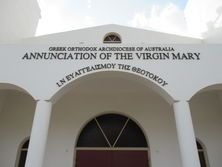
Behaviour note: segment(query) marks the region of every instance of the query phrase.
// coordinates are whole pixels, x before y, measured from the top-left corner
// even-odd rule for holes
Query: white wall
[[[17,151],[20,144],[26,137],[30,136],[31,126],[32,128],[32,123],[35,107],[35,103],[30,96],[24,94],[20,92],[14,91],[8,91],[7,94],[7,99],[5,100],[4,109],[0,114],[0,166],[3,167],[14,167],[17,155]]]
[[[81,94],[73,91],[73,93],[66,96],[54,106],[50,128],[44,167],[73,167],[74,149],[76,141],[76,138],[85,124],[91,119],[101,114],[109,112],[116,112],[128,116],[140,124],[146,135],[149,141],[151,153],[151,161],[152,167],[166,166],[177,167],[181,167],[180,157],[176,134],[173,112],[169,105],[164,101],[153,93],[143,94],[120,94],[114,93],[88,94],[90,93]]]
[[[179,53],[181,54],[196,53],[200,53],[200,60],[194,59],[196,60],[173,60],[171,55],[171,60],[140,60],[135,56],[136,51],[132,53],[134,57],[133,60],[117,60],[114,55],[109,59],[105,60],[101,60],[99,55],[103,52],[97,50],[98,57],[94,60],[58,60],[60,59],[52,60],[22,59],[26,53],[34,52],[50,52],[49,49],[50,45],[6,45],[0,46],[0,50],[2,50],[0,65],[0,83],[10,83],[14,85],[18,85],[29,92],[34,97],[37,99],[44,99],[49,100],[55,97],[55,94],[63,88],[55,84],[68,75],[81,69],[89,66],[95,66],[96,64],[115,63],[117,66],[109,71],[117,71],[128,72],[137,76],[143,77],[148,83],[152,83],[156,85],[156,87],[160,87],[159,90],[165,90],[174,100],[188,100],[197,92],[201,89],[214,84],[222,83],[222,76],[220,72],[222,64],[221,47],[220,45],[181,45],[165,45],[175,48],[175,54]],[[131,70],[126,70],[118,69],[118,63],[122,63],[148,71],[158,76],[168,83],[168,85],[163,86],[155,81],[154,79]],[[107,69],[102,69],[100,70],[87,72],[77,77],[83,77],[94,72],[95,76],[97,72],[108,71]],[[109,45],[115,47],[136,47],[139,45]],[[64,83],[63,86],[65,87],[78,78],[76,77]],[[156,45],[149,45],[144,44],[138,46],[144,48],[148,46],[154,46]],[[101,45],[82,45],[84,46],[97,47],[101,47]],[[18,68],[8,68],[9,65]],[[82,46],[80,45],[67,45],[70,46]],[[67,52],[68,54],[73,52]]]
[[[209,167],[221,167],[222,162],[221,158],[222,152],[222,132],[221,134],[222,126],[222,111],[221,102],[219,96],[219,91],[211,91],[209,92],[204,92],[198,95],[191,99],[191,105],[192,115],[194,126],[195,131],[197,138],[203,142],[206,148],[208,155],[209,163]]]
[[[204,39],[203,41],[204,43],[217,44],[221,44],[222,42],[222,27],[218,28],[216,28],[208,31],[204,33],[203,34]]]
[[[0,35],[0,43],[8,42],[10,41],[14,41],[23,38],[32,37],[36,34],[35,33],[40,15],[40,9],[36,0],[15,0],[17,1],[11,0],[1,0],[0,5],[0,20],[1,24]]]
[[[1,112],[4,108],[4,106],[6,98],[6,90],[0,90],[0,114]]]
[[[81,85],[72,91],[55,104],[53,108],[45,159],[44,163],[44,167],[73,167],[74,155],[74,150],[77,137],[84,125],[91,119],[101,114],[109,112],[116,112],[128,116],[138,123],[144,131],[149,143],[151,154],[151,163],[152,167],[168,166],[175,167],[181,167],[181,163],[179,149],[176,132],[174,117],[172,108],[161,98],[150,90],[146,90],[142,93],[138,91],[138,93],[132,92],[109,93],[105,92],[96,93],[90,92],[81,92],[85,85]],[[0,166],[5,167],[13,167],[15,163],[17,154],[17,150],[20,144],[30,133],[35,107],[35,102],[28,96],[20,92],[14,91],[8,91],[6,101],[4,104],[4,109],[0,114]],[[212,91],[208,93],[204,93],[194,97],[191,101],[191,106],[192,114],[196,136],[205,144],[207,151],[211,167],[221,167],[222,143],[222,136],[220,132],[222,128],[222,121],[221,104],[218,97],[218,92]]]

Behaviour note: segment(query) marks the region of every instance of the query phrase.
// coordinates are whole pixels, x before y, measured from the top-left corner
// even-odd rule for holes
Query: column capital
[[[53,103],[51,100],[45,99],[37,99],[34,101],[39,102],[44,102],[42,101]]]
[[[181,103],[188,103],[189,105],[189,100],[183,99],[181,100],[177,100],[172,103],[172,104]]]

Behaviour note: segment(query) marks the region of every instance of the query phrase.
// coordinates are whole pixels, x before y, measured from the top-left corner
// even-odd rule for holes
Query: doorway
[[[148,149],[148,145],[144,134],[141,129],[134,121],[127,117],[119,114],[106,114],[97,117],[93,119],[84,127],[79,136],[76,147],[76,160],[75,167],[112,167],[149,167],[150,162],[149,161]]]

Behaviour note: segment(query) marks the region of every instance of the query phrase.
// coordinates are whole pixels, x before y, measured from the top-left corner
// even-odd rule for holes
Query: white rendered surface
[[[144,132],[149,144],[150,150],[150,158],[152,167],[157,167],[165,165],[175,167],[182,167],[173,108],[168,105],[164,100],[151,90],[144,86],[131,81],[120,79],[117,80],[113,77],[109,79],[101,78],[100,79],[88,80],[73,88],[69,93],[64,96],[53,106],[50,124],[49,135],[47,141],[43,167],[73,167],[75,163],[75,147],[79,133],[86,123],[91,119],[99,115],[106,113],[119,113],[128,116],[138,123]],[[0,166],[10,167],[15,165],[19,147],[22,141],[26,138],[30,136],[35,109],[35,102],[28,96],[20,92],[9,91],[4,103],[4,109],[0,114]],[[196,137],[203,143],[207,151],[208,161],[210,166],[221,167],[221,155],[222,146],[221,144],[222,136],[220,132],[222,128],[222,121],[221,104],[217,91],[212,91],[208,92],[204,92],[192,98],[190,103],[193,122]],[[100,87],[100,91],[93,90],[96,86]],[[124,90],[119,85],[124,85],[128,88]],[[112,93],[107,89],[112,87]],[[113,80],[111,85],[106,84]]]
[[[11,0],[1,0],[0,11],[0,20],[1,24],[0,35],[0,43],[6,43],[15,41],[19,40],[23,38],[32,37],[36,34],[35,33],[40,15],[40,9],[38,5],[37,0],[15,0],[17,1]]]
[[[4,89],[0,94],[0,133],[0,158],[0,166],[10,167],[16,164],[17,151],[22,140],[31,134],[31,129],[33,125],[33,139],[31,149],[35,148],[35,152],[31,151],[28,163],[29,167],[33,167],[33,163],[39,167],[43,162],[43,167],[72,167],[75,163],[75,144],[81,129],[89,120],[98,115],[111,112],[121,113],[129,116],[139,124],[147,137],[150,147],[150,157],[152,167],[167,166],[182,167],[176,130],[171,104],[175,101],[192,100],[191,111],[194,116],[194,128],[198,138],[206,144],[209,157],[209,164],[215,167],[220,167],[221,158],[217,155],[221,155],[221,134],[217,132],[222,128],[221,121],[221,104],[216,96],[199,97],[195,100],[194,96],[208,86],[210,91],[220,90],[222,81],[221,68],[221,46],[208,44],[202,40],[181,37],[112,25],[76,31],[23,40],[13,45],[1,45],[0,78],[0,89]],[[181,60],[174,61],[162,60],[109,60],[102,61],[97,59],[93,61],[88,60],[66,61],[55,60],[51,61],[45,60],[40,61],[30,60],[21,60],[26,52],[47,52],[50,46],[113,46],[118,47],[131,46],[135,47],[170,46],[180,52],[200,52],[201,56],[199,61]],[[56,86],[56,82],[73,72],[87,66],[92,66],[101,63],[123,63],[150,71],[167,81],[168,85],[164,87],[139,74],[121,70],[102,70],[85,74],[72,80],[61,87]],[[118,32],[123,40],[123,44],[103,45],[102,41],[105,34],[113,31]],[[26,92],[41,103],[46,100],[53,100],[52,122],[49,121],[50,115],[49,111],[51,107],[50,102],[43,102],[48,104],[37,106],[35,118],[34,115],[34,100],[21,92]],[[183,141],[181,145],[189,146],[189,149],[195,147],[194,140],[187,143]],[[184,118],[177,124],[182,124],[180,129],[184,127]],[[50,123],[49,138],[46,137]],[[191,126],[187,133],[193,133]],[[44,149],[46,145],[46,154],[44,157]],[[8,88],[15,90],[8,92]],[[32,118],[36,119],[32,125]],[[191,122],[190,116],[187,122]],[[38,164],[33,161],[38,160]],[[43,119],[43,122],[37,120]]]
[[[48,135],[48,131],[50,122],[51,110],[52,105],[51,102],[43,101],[41,100],[37,102],[36,107],[33,123],[32,128],[30,139],[29,147],[26,162],[25,167],[42,167],[45,153],[45,148],[47,140]]]
[[[183,167],[200,167],[200,165],[197,148],[196,145],[196,140],[193,128],[193,125],[190,111],[189,107],[189,103],[185,101],[178,101],[180,102],[175,102],[173,105],[174,109],[174,113],[176,122],[177,132],[179,143],[182,160]]]

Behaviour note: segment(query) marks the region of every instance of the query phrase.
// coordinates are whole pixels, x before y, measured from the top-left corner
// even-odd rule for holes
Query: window
[[[95,118],[88,123],[83,129],[80,134],[77,142],[76,151],[76,167],[86,167],[90,166],[103,167],[117,167],[121,166],[134,167],[149,167],[148,150],[148,145],[145,137],[143,132],[140,128],[134,121],[129,118],[122,115],[116,114],[106,114]]]
[[[25,165],[25,163],[27,155],[29,143],[29,139],[25,141],[22,145],[20,149],[18,155],[19,153],[18,160],[18,167],[24,167]]]
[[[198,141],[196,141],[198,151],[200,163],[201,167],[207,167],[206,158],[206,153],[204,148],[200,142]]]
[[[119,34],[115,33],[110,33],[106,34],[104,38],[103,43],[121,43],[121,39]]]
[[[106,114],[93,119],[88,123],[82,131],[80,135],[77,143],[77,147],[148,147],[147,144],[145,137],[143,133],[136,123],[134,122],[130,119],[124,116],[116,114]]]

